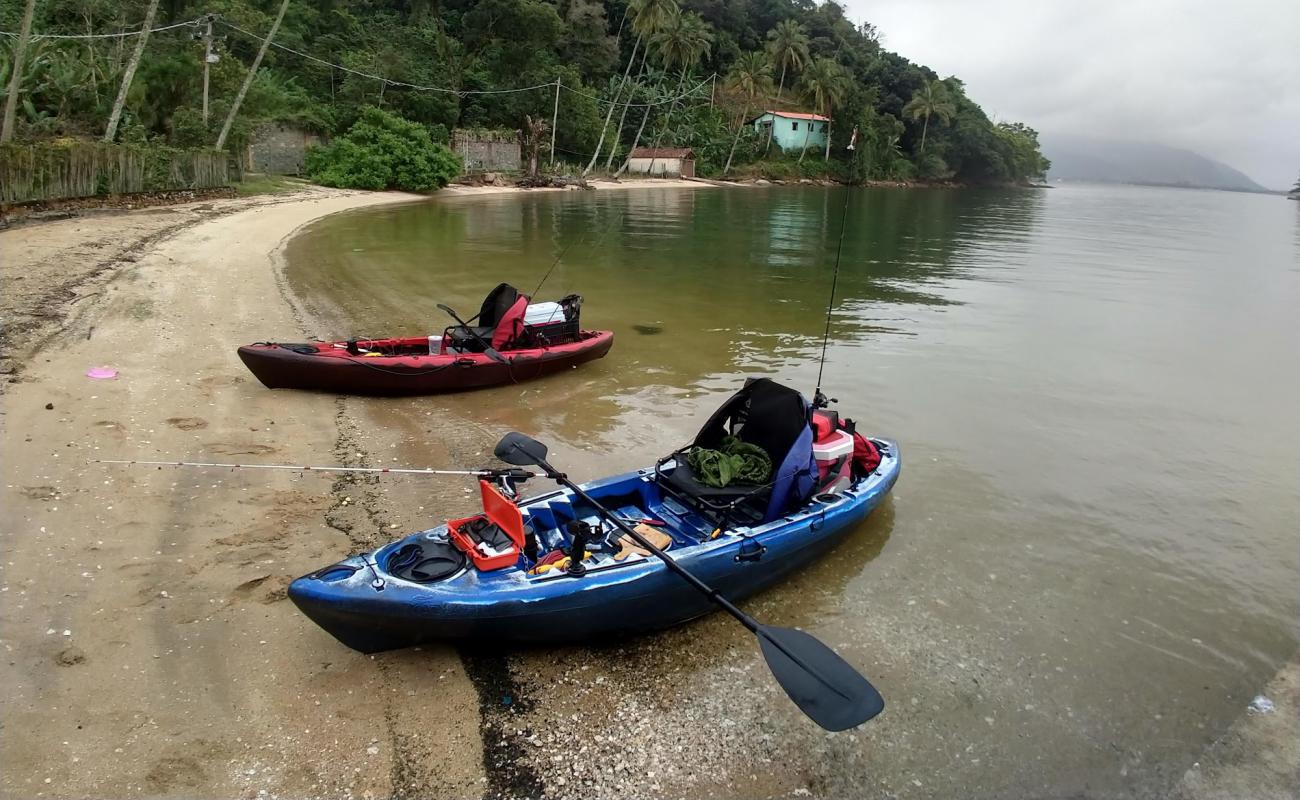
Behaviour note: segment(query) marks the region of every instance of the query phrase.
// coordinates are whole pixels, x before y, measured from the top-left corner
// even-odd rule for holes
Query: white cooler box
[[[837,494],[843,492],[851,483],[854,439],[852,435],[842,430],[837,430],[824,440],[813,444],[813,450],[819,473],[819,485],[823,486],[821,493]]]

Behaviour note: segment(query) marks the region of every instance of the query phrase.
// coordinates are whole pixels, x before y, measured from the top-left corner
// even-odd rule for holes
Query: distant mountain
[[[1126,183],[1255,192],[1269,191],[1236,169],[1192,151],[1153,143],[1098,139],[1077,136],[1039,134],[1043,154],[1053,162],[1048,176],[1050,180]]]

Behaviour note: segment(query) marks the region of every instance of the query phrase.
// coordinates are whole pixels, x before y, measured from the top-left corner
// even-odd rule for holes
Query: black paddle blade
[[[510,432],[501,439],[494,449],[495,456],[503,462],[517,466],[538,466],[545,460],[548,450],[545,445],[519,432]]]
[[[509,364],[509,360],[498,351],[489,346],[485,348],[484,352],[487,356],[500,363]]]
[[[756,631],[763,654],[774,677],[793,702],[811,719],[827,731],[841,731],[863,724],[878,715],[884,709],[884,700],[878,691],[857,671],[827,646],[807,633],[787,628],[760,626]]]

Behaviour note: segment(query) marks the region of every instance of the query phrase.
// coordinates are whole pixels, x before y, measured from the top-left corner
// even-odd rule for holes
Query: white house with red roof
[[[770,130],[772,141],[784,150],[800,151],[805,146],[814,149],[824,148],[829,130],[830,118],[816,114],[796,112],[768,110],[750,121],[766,141]]]

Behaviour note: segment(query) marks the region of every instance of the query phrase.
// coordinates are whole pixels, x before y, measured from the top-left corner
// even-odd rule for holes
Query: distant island
[[[1040,140],[1044,155],[1052,162],[1047,177],[1052,181],[1077,181],[1132,184],[1189,188],[1201,188],[1248,192],[1275,193],[1259,184],[1241,172],[1223,163],[1189,150],[1154,143],[1113,140],[1067,135],[1041,133]]]

